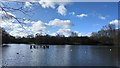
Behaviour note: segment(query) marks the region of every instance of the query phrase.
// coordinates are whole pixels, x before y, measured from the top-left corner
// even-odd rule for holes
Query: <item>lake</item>
[[[45,49],[40,47],[31,49],[29,44],[8,44],[8,47],[3,47],[2,50],[2,65],[5,66],[117,66],[118,64],[118,47],[108,46],[98,46],[82,45],[50,45],[48,46],[50,47]]]

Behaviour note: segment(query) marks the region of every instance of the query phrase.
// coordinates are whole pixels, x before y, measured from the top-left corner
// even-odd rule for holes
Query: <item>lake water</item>
[[[44,49],[39,47],[40,48],[34,49],[30,49],[30,45],[28,44],[8,44],[9,46],[7,47],[3,47],[2,50],[2,65],[5,66],[114,66],[118,65],[118,47],[108,46],[97,46],[81,45],[75,45],[77,46],[73,45],[50,45],[49,48]]]

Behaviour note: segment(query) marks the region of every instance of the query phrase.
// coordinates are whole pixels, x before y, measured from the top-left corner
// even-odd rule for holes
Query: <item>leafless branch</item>
[[[24,3],[23,2],[16,2],[17,3],[17,5],[20,5],[19,7],[11,7],[9,5],[7,5],[1,2],[2,5],[0,5],[0,9],[5,13],[6,16],[4,17],[9,18],[9,17],[15,19],[16,22],[18,22],[19,24],[21,24],[22,27],[23,27],[24,30],[25,28],[23,26],[25,24],[24,21],[26,20],[24,18],[19,18],[15,16],[12,16],[12,15],[8,14],[8,12],[15,12],[16,11],[22,12],[24,15],[29,16],[29,14],[28,13],[31,12],[32,10],[27,10],[24,8]],[[29,3],[34,4],[32,2]],[[21,5],[20,4],[21,4]],[[3,5],[3,6],[2,6]],[[13,23],[14,23],[14,22]]]

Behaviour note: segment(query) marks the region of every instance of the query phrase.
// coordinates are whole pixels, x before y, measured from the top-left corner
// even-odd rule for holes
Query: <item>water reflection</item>
[[[39,46],[37,45],[33,45],[31,46],[32,45],[20,44],[9,44],[9,47],[3,47],[2,51],[3,55],[1,56],[3,56],[3,60],[2,61],[4,62],[2,62],[4,66],[34,66],[113,66],[118,64],[117,59],[118,61],[117,53],[118,55],[117,50],[118,47],[111,47],[95,46],[81,46],[65,45],[49,45],[49,48],[47,48],[42,47],[46,45]],[[47,44],[46,46],[48,46]]]

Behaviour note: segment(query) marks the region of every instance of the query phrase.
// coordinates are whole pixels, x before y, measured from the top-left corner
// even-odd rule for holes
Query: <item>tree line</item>
[[[71,36],[67,37],[66,37],[63,35],[59,35],[59,34],[55,36],[51,36],[47,34],[43,36],[44,35],[38,34],[36,34],[34,38],[33,35],[29,35],[26,37],[17,37],[17,38],[13,36],[12,36],[6,32],[3,28],[0,28],[2,31],[2,43],[15,43],[22,44],[20,43],[31,44],[44,44],[59,45],[63,45],[67,44],[72,45],[81,45],[79,44],[84,45],[102,45],[100,44],[105,45],[120,45],[119,43],[120,41],[120,35],[119,37],[120,33],[120,28],[117,28],[116,30],[116,26],[112,24],[108,24],[110,25],[103,26],[102,29],[97,32],[93,32],[90,37],[86,36],[79,36],[75,33],[72,33]]]
[[[120,31],[119,24],[117,25],[113,24],[109,24],[104,26],[103,25],[102,29],[97,32],[93,32],[91,36],[92,39],[93,37],[93,39],[98,41],[102,44],[108,44],[117,45],[115,46],[120,45]]]
[[[90,38],[91,37],[84,36],[78,37],[80,36],[75,36],[74,32],[73,35],[73,36],[66,37],[63,35],[59,35],[59,34],[55,36],[52,36],[48,35],[48,34],[43,36],[39,34],[35,34],[37,35],[34,37],[31,35],[30,35],[26,37],[17,37],[17,38],[13,36],[12,36],[6,32],[3,28],[1,28],[2,32],[2,41],[3,45],[5,43],[15,43],[19,44],[23,43],[28,44],[44,44],[59,45],[63,45],[68,44],[72,45],[85,44],[97,44],[98,42]]]

